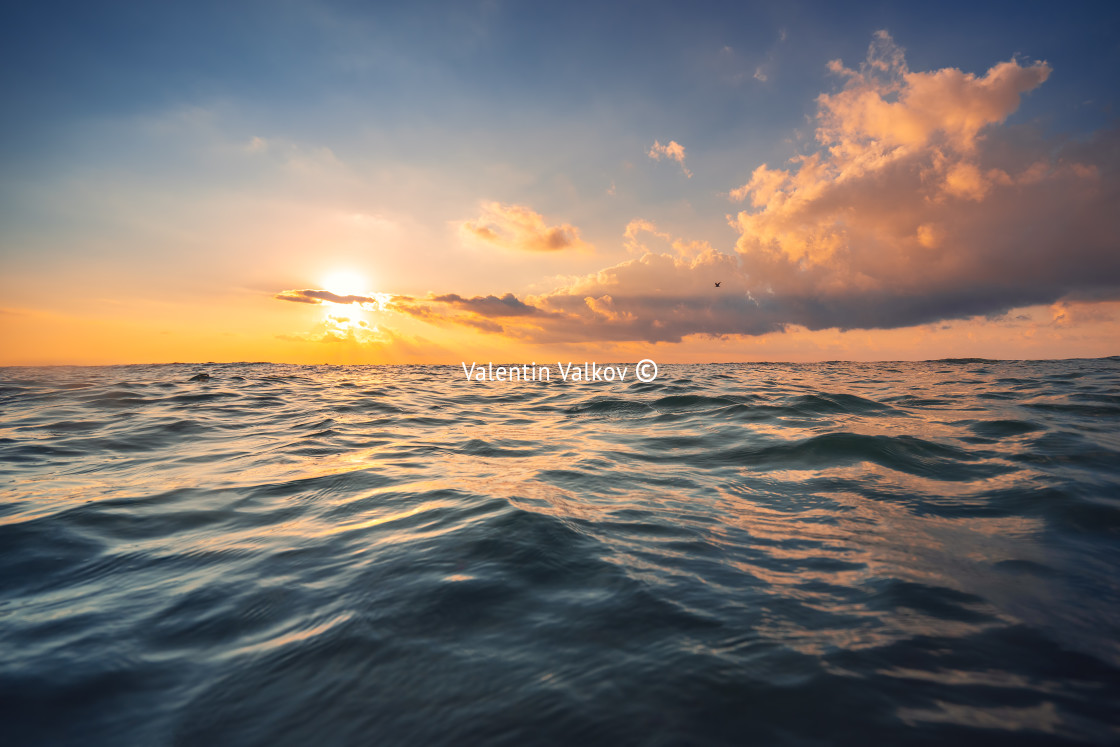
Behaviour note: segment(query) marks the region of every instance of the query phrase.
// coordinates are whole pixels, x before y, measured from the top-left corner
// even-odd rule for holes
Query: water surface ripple
[[[796,745],[1117,743],[1120,733],[1120,358],[1043,362],[964,361],[664,366],[653,383],[469,383],[458,366],[317,367],[245,364],[0,369],[0,720],[5,744]]]

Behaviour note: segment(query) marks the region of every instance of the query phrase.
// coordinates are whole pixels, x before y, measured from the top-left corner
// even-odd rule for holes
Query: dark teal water
[[[0,741],[5,744],[144,745],[526,745],[1116,744],[1120,735],[1120,359],[1046,362],[962,361],[866,364],[664,366],[654,383],[481,383],[464,381],[460,367],[307,367],[258,364],[0,370]],[[213,375],[209,382],[188,381],[200,369]]]

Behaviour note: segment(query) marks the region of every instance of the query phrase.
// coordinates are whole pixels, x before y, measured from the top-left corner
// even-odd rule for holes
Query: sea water
[[[0,369],[0,742],[7,744],[729,745],[1117,743],[1120,736],[1120,358],[1071,361],[661,365],[656,379],[475,381],[456,366],[329,367],[243,364]]]

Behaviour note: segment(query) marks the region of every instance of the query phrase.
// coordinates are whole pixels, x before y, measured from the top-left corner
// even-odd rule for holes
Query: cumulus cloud
[[[867,57],[858,70],[846,68],[840,59],[829,62],[830,71],[848,80],[841,92],[819,96],[817,139],[827,146],[834,161],[852,168],[874,168],[883,158],[898,157],[929,147],[947,147],[958,152],[972,152],[984,127],[1004,121],[1019,105],[1022,94],[1039,86],[1048,78],[1052,68],[1043,61],[1024,66],[1015,60],[995,64],[983,77],[951,68],[925,73],[909,71],[902,48],[896,45],[885,30],[876,33]]]
[[[490,202],[483,205],[483,212],[477,220],[463,222],[460,227],[460,233],[465,239],[505,248],[535,252],[547,252],[570,249],[586,249],[591,248],[581,240],[579,230],[570,224],[549,226],[540,214],[524,206]]]
[[[902,51],[884,31],[878,33],[858,70],[834,60],[828,67],[846,81],[840,91],[818,97],[817,137],[822,149],[797,159],[790,168],[757,167],[748,183],[730,193],[733,199],[749,200],[751,208],[730,219],[740,234],[736,249],[761,305],[783,320],[811,328],[882,328],[1002,311],[1019,304],[1049,303],[1077,289],[1120,285],[1120,263],[1115,245],[1120,228],[1113,206],[1118,198],[1116,133],[1102,135],[1091,143],[1027,147],[996,130],[1019,105],[1022,96],[1042,84],[1052,71],[1047,63],[1001,62],[980,76],[954,69],[911,73]]]
[[[679,163],[684,174],[690,179],[693,173],[685,166],[685,148],[680,144],[672,140],[666,145],[662,145],[659,141],[655,141],[648,154],[651,159],[659,160],[663,157],[673,160]]]

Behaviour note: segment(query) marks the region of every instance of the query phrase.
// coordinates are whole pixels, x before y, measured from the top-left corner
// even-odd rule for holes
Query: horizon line
[[[869,360],[847,359],[826,359],[801,361],[785,360],[668,362],[657,364],[661,366],[714,365],[809,365],[832,363],[953,363],[974,362],[979,363],[1089,361],[1120,359],[1120,353],[1112,355],[1091,357],[1028,358],[989,358],[970,356],[923,359],[881,359]],[[423,366],[455,367],[461,363],[434,363],[412,362],[390,363],[297,363],[266,361],[213,361],[197,362],[176,361],[172,362],[144,362],[87,364],[81,363],[13,364],[0,364],[0,369],[15,368],[99,368],[133,366],[205,366],[260,365],[353,367],[384,367]],[[490,361],[493,365],[514,366],[531,365],[542,366],[550,363],[502,361]],[[593,361],[594,363],[613,364],[635,362],[628,360],[615,360]]]

